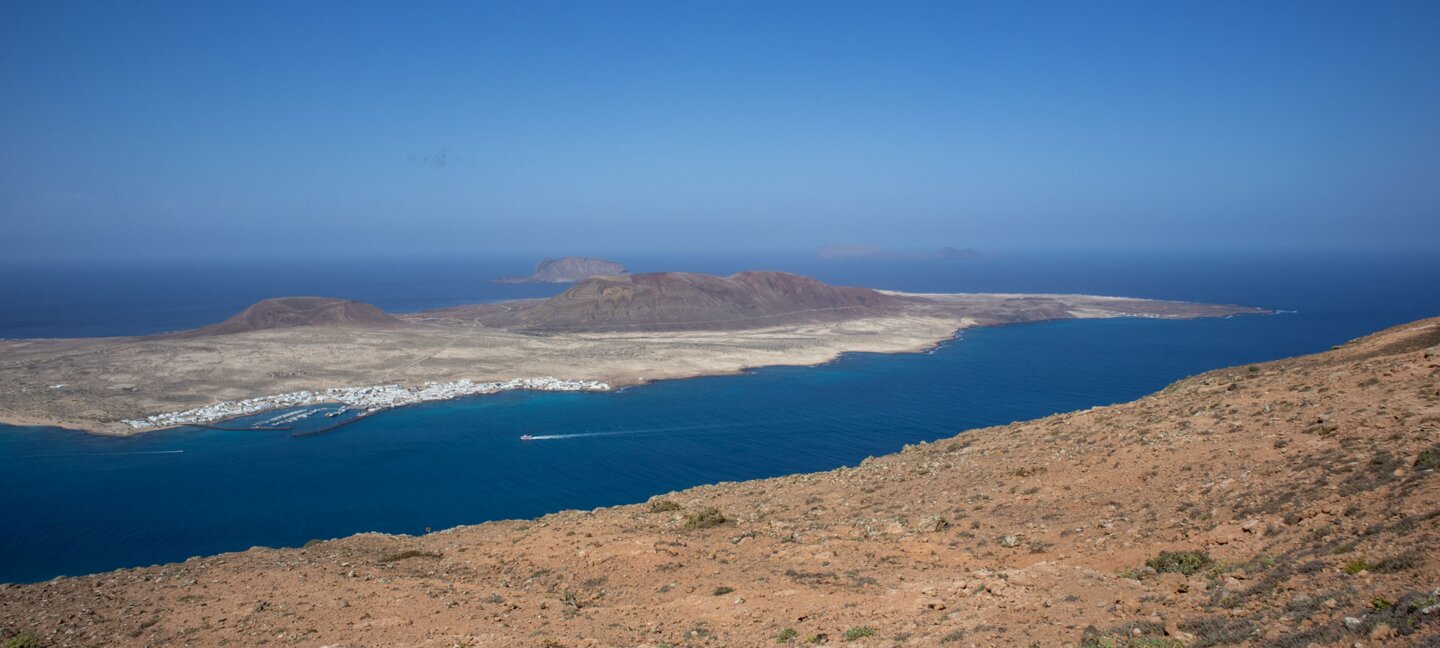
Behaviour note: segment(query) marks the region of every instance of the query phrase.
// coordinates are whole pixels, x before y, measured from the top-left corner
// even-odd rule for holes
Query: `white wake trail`
[[[564,434],[536,435],[529,436],[526,440],[554,440],[593,437],[615,436],[652,433],[731,428],[744,427],[746,424],[714,424],[708,425],[666,427],[607,431]]]
[[[162,450],[160,451],[144,451],[110,452],[74,453],[31,455],[25,458],[77,457],[94,456],[113,456],[136,455],[175,454],[183,453],[185,450]]]

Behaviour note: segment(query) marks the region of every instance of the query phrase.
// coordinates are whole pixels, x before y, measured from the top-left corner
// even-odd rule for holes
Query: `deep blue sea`
[[[365,531],[416,533],[463,524],[641,501],[653,495],[700,484],[829,469],[965,430],[1133,399],[1195,372],[1317,351],[1390,325],[1440,314],[1440,257],[1372,254],[1015,254],[970,261],[823,261],[797,256],[618,258],[637,271],[678,269],[725,273],[758,268],[795,271],[833,282],[915,291],[1076,292],[1247,304],[1296,312],[1279,315],[1191,321],[1113,320],[1063,321],[971,330],[930,354],[851,354],[825,366],[761,368],[747,375],[668,381],[608,394],[508,393],[394,410],[322,436],[294,438],[284,433],[179,429],[123,439],[49,428],[0,427],[0,581],[26,581],[176,560],[255,546],[288,546]],[[488,259],[170,264],[0,265],[0,337],[129,335],[187,328],[218,321],[260,298],[300,293],[361,299],[397,311],[556,293],[562,287],[490,285],[487,278],[527,272],[532,259]],[[556,437],[525,443],[522,434]]]

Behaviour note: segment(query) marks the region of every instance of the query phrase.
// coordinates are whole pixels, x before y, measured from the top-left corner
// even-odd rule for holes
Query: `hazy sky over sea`
[[[1440,238],[1440,10],[1438,2],[639,2],[47,2],[0,2],[0,252],[5,258],[278,254],[454,254],[809,249],[836,242],[894,247],[1275,246],[1433,246]]]

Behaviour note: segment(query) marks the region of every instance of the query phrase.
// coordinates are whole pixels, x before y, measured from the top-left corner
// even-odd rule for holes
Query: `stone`
[[[927,533],[932,533],[942,531],[950,526],[948,521],[944,517],[938,516],[928,516],[921,519],[915,528],[920,532]]]

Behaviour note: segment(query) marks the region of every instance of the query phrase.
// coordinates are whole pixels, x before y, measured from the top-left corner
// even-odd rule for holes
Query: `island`
[[[616,262],[595,258],[576,256],[568,256],[557,259],[544,259],[538,263],[533,273],[527,276],[496,279],[493,283],[523,284],[534,283],[573,283],[593,277],[607,275],[621,275],[627,272],[624,266]]]
[[[1084,295],[1020,294],[919,294],[834,285],[784,272],[742,272],[728,277],[674,272],[592,277],[554,297],[464,306],[395,315],[361,302],[313,297],[267,299],[220,323],[193,330],[144,337],[0,340],[0,423],[66,427],[95,433],[125,435],[186,424],[213,424],[230,417],[317,403],[334,403],[366,414],[413,403],[517,389],[605,391],[655,380],[738,373],[757,366],[821,364],[847,352],[903,353],[928,350],[970,327],[1073,318],[1141,317],[1175,319],[1268,313],[1262,308]]]

